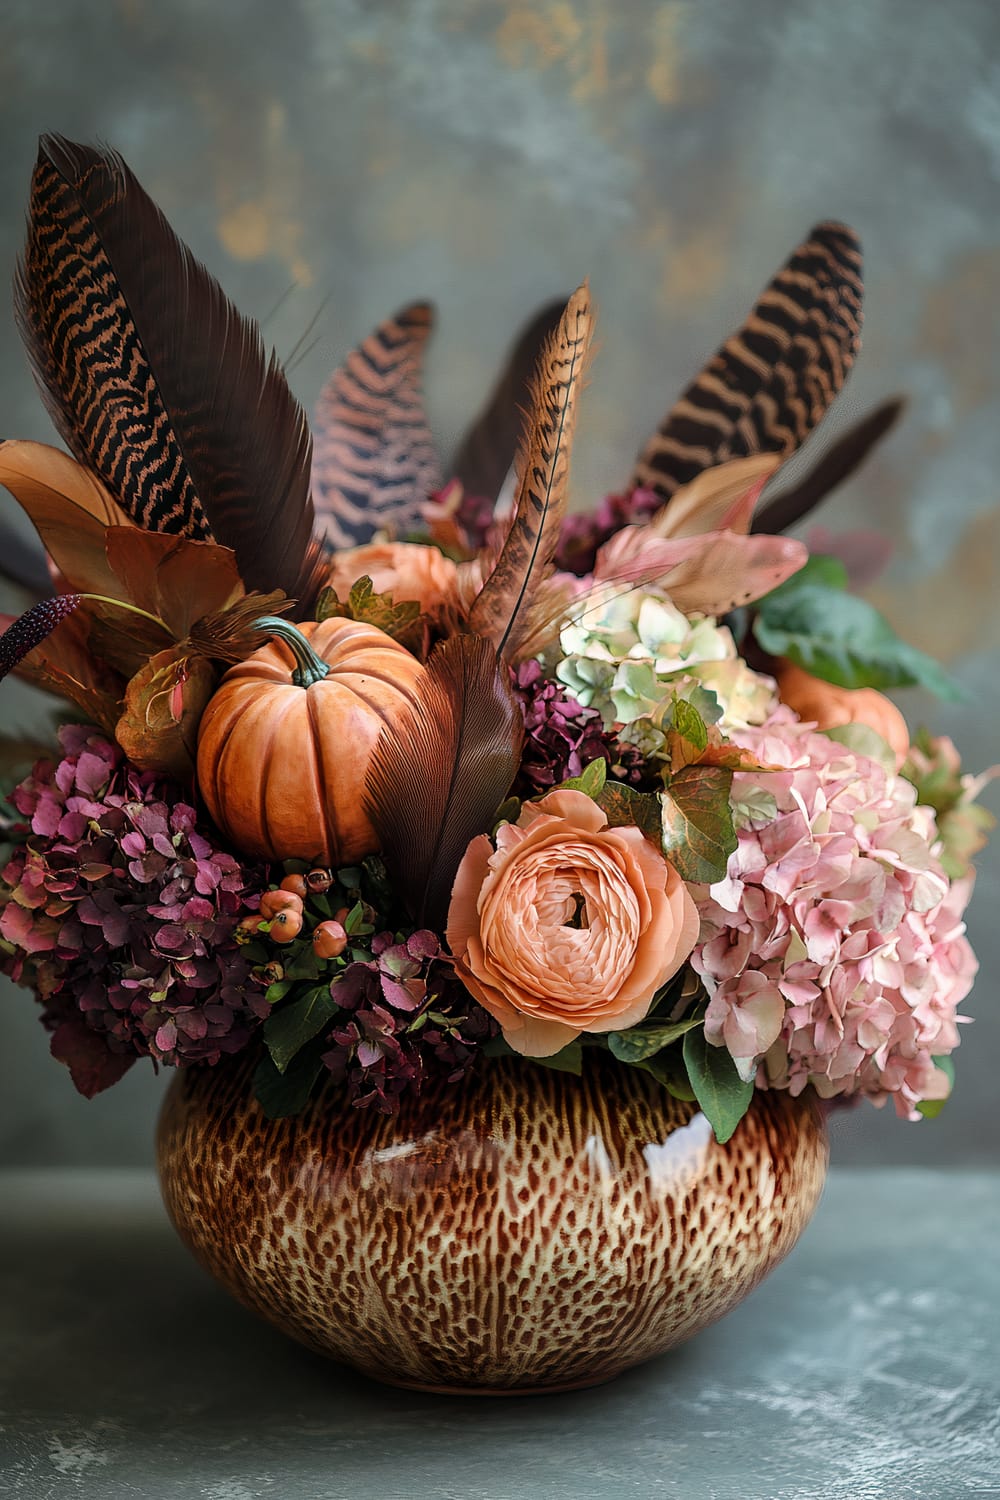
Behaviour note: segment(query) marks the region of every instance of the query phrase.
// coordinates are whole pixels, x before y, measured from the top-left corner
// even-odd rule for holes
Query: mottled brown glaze
[[[467,1081],[405,1099],[397,1119],[348,1108],[332,1084],[295,1120],[268,1122],[250,1093],[251,1059],[178,1073],[165,1100],[157,1143],[167,1211],[196,1256],[241,1301],[304,1343],[383,1381],[437,1390],[522,1391],[598,1383],[688,1337],[732,1308],[789,1251],[818,1203],[827,1164],[826,1132],[815,1104],[783,1093],[760,1093],[729,1144],[719,1147],[698,1107],[671,1098],[650,1076],[589,1054],[582,1080],[516,1059],[491,1060]]]

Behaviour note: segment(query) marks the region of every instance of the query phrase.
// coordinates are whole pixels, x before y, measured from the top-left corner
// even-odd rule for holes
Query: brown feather
[[[772,497],[755,518],[751,527],[752,531],[774,533],[784,531],[805,517],[832,491],[847,480],[867,459],[874,448],[895,425],[905,408],[905,399],[898,397],[884,402],[848,429],[846,433],[827,448],[810,470],[797,483]]]
[[[640,455],[628,487],[651,487],[667,498],[707,467],[759,452],[792,453],[819,422],[843,385],[859,347],[862,312],[861,254],[857,235],[844,225],[828,222],[817,226],[765,289],[746,322],[719,350],[670,411]]]
[[[437,645],[429,660],[422,706],[382,731],[369,767],[365,800],[389,871],[415,922],[442,932],[456,871],[472,838],[490,830],[496,811],[505,799],[517,773],[523,739],[523,715],[510,687],[508,675],[489,641],[471,636],[455,636]]]
[[[577,404],[593,332],[589,287],[586,281],[570,298],[557,328],[543,347],[530,392],[530,403],[517,467],[518,483],[512,520],[498,558],[469,612],[469,630],[493,642],[499,654],[514,657],[522,638],[530,629],[530,607],[537,589],[550,570],[566,510],[570,459]]]
[[[566,305],[564,299],[549,304],[541,309],[521,333],[509,353],[500,377],[483,408],[462,439],[452,467],[453,475],[461,482],[465,495],[496,500],[517,454],[523,412],[541,352],[558,326]]]
[[[51,136],[43,137],[33,178],[27,243],[15,283],[17,321],[53,419],[72,452],[99,477],[134,522],[145,529],[214,540],[235,550],[245,585],[307,598],[316,590],[318,561],[309,488],[311,444],[305,414],[294,398],[273,353],[268,359],[257,326],[242,317],[174,232],[119,156]]]
[[[347,359],[324,386],[314,414],[315,452],[313,464],[313,490],[319,525],[330,548],[342,549],[370,541],[377,531],[386,531],[399,538],[424,529],[423,511],[430,493],[442,487],[442,477],[422,398],[423,351],[433,326],[433,309],[428,303],[414,303],[380,325]]]

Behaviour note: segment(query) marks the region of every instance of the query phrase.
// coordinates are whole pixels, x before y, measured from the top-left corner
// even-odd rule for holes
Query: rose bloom
[[[901,712],[886,696],[872,688],[847,689],[817,678],[791,662],[783,662],[777,677],[779,698],[805,722],[814,723],[820,731],[841,727],[853,722],[866,725],[888,743],[896,758],[897,769],[902,765],[910,750],[909,730]]]
[[[687,958],[698,936],[699,918],[693,899],[676,871],[636,827],[609,827],[604,812],[584,793],[560,789],[523,808],[517,823],[500,826],[496,850],[486,835],[472,841],[456,875],[446,933],[460,976],[472,994],[500,1022],[507,1043],[522,1055],[540,1057],[556,1053],[582,1033],[626,1029],[644,1018],[655,995]]]
[[[331,560],[328,582],[342,602],[346,602],[353,584],[365,576],[371,577],[374,592],[390,594],[395,603],[416,600],[424,613],[434,614],[456,601],[457,595],[457,566],[436,547],[409,543],[387,542],[368,544],[336,553]]]

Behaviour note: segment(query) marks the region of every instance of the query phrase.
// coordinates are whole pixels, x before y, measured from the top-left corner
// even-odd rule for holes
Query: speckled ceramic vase
[[[825,1126],[813,1102],[760,1092],[731,1141],[719,1147],[698,1107],[676,1101],[640,1070],[618,1066],[603,1054],[588,1054],[582,1079],[515,1059],[491,1060],[464,1082],[405,1099],[397,1119],[349,1108],[331,1084],[293,1121],[267,1122],[250,1092],[250,1061],[179,1072],[165,1100],[158,1140],[162,1188],[171,1219],[198,1259],[242,1302],[306,1344],[385,1382],[441,1392],[510,1393],[571,1388],[600,1382],[692,1335],[734,1306],[792,1247],[819,1200],[827,1162]]]

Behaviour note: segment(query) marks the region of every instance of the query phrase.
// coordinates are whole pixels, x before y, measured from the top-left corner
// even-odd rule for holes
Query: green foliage
[[[416,601],[403,601],[397,604],[389,594],[379,594],[374,591],[372,579],[365,575],[353,585],[346,604],[339,599],[333,589],[328,587],[321,592],[317,603],[316,618],[320,621],[333,617],[347,618],[372,625],[411,649],[415,648],[422,634],[420,603]]]
[[[739,1076],[734,1060],[724,1047],[709,1045],[702,1027],[688,1032],[683,1041],[683,1057],[691,1087],[699,1105],[712,1127],[718,1142],[722,1144],[729,1140],[749,1107],[754,1091],[753,1081],[744,1082]]]
[[[269,1053],[263,1056],[254,1074],[253,1083],[254,1094],[268,1119],[280,1119],[296,1115],[305,1107],[323,1070],[321,1055],[322,1044],[317,1043],[299,1052],[283,1073],[279,1071]]]
[[[600,795],[604,788],[607,774],[607,761],[602,757],[589,763],[579,775],[566,780],[553,790],[578,790],[595,800],[599,800]]]
[[[670,777],[662,797],[662,836],[664,853],[684,880],[697,883],[713,883],[725,877],[729,856],[738,847],[730,799],[734,771],[724,766],[689,765]]]
[[[639,828],[659,850],[662,846],[662,817],[660,799],[657,794],[642,792],[626,784],[612,780],[606,782],[596,800],[598,804],[605,813],[610,827],[634,826]]]
[[[943,1073],[949,1082],[949,1094],[946,1098],[927,1100],[917,1104],[917,1111],[924,1117],[930,1119],[936,1118],[941,1112],[947,1103],[954,1085],[955,1077],[954,1063],[950,1055],[932,1057],[936,1069]]]
[[[294,1001],[278,1010],[265,1021],[263,1032],[265,1042],[272,1061],[280,1073],[285,1073],[293,1059],[307,1043],[315,1037],[331,1020],[339,1008],[332,996],[328,985],[322,985],[308,990]]]
[[[618,1060],[630,1064],[642,1063],[657,1054],[703,1022],[703,1013],[677,1021],[650,1024],[642,1023],[623,1032],[611,1032],[608,1037],[609,1049]]]
[[[881,689],[920,684],[946,700],[961,696],[947,675],[935,660],[900,639],[882,615],[870,603],[846,591],[846,570],[832,558],[813,557],[803,569],[759,601],[753,630],[761,647],[774,656],[784,656],[817,677],[846,688],[872,687]]]

